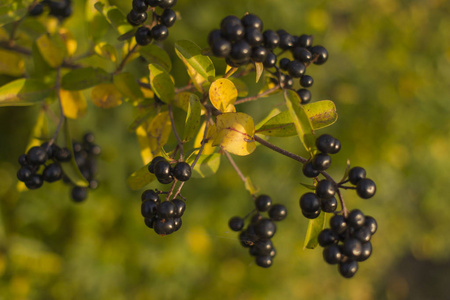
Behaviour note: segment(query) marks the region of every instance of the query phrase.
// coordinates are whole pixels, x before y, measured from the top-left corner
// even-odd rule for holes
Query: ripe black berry
[[[323,252],[323,257],[325,261],[329,264],[336,264],[340,262],[342,258],[343,254],[342,256],[341,250],[339,246],[335,244],[332,244],[324,249]]]
[[[264,45],[267,49],[272,50],[279,46],[280,40],[280,38],[276,32],[272,30],[267,30],[263,32],[264,44]]]
[[[68,162],[71,158],[71,153],[69,149],[65,147],[63,148],[59,148],[58,151],[57,150],[55,154],[54,152],[54,158],[59,162]]]
[[[367,227],[362,227],[358,229],[353,233],[353,237],[354,237],[363,243],[369,242],[371,238],[371,236],[370,229]]]
[[[288,68],[289,75],[295,78],[300,78],[304,73],[306,69],[305,65],[299,61],[295,60],[294,60],[290,62]]]
[[[149,28],[145,27],[139,27],[136,32],[135,35],[136,43],[142,46],[148,45],[152,40],[151,32]]]
[[[281,32],[276,32],[279,34],[280,40],[279,47],[284,50],[286,50],[293,47],[294,45],[294,40],[293,36],[288,33],[284,31],[279,31]]]
[[[244,226],[244,221],[241,217],[235,216],[230,219],[228,224],[231,230],[236,231],[241,231]]]
[[[158,194],[153,190],[147,190],[142,193],[141,198],[142,201],[151,201],[156,203],[160,203],[161,202]]]
[[[257,29],[252,27],[250,27],[245,29],[245,39],[252,47],[261,45],[261,44],[263,41],[263,36],[260,30]]]
[[[344,232],[347,228],[347,223],[343,215],[335,215],[334,216],[330,218],[330,228],[338,234]]]
[[[362,254],[362,245],[360,241],[358,239],[350,237],[351,238],[346,239],[344,242],[342,250],[345,255],[351,258],[355,258]]]
[[[311,52],[307,49],[303,47],[297,47],[293,49],[293,55],[295,59],[301,62],[305,63],[309,63],[312,59],[313,58]]]
[[[243,26],[248,27],[246,28],[250,27],[258,29],[260,31],[262,31],[263,27],[263,23],[261,19],[257,16],[252,14],[248,14],[241,18]]]
[[[150,173],[154,173],[154,167],[157,162],[162,161],[166,161],[164,160],[166,159],[161,156],[157,156],[153,158],[148,167],[148,169]]]
[[[296,46],[307,48],[312,46],[313,42],[313,36],[304,34],[298,38]]]
[[[36,174],[32,174],[25,182],[26,187],[29,189],[35,189],[40,188],[43,184],[43,179],[41,175]]]
[[[268,211],[270,208],[272,204],[272,199],[267,195],[259,195],[255,200],[255,205],[257,210],[261,212]]]
[[[320,65],[326,62],[328,58],[328,53],[326,49],[322,46],[320,46],[319,45],[311,48],[311,52],[315,60],[314,59],[314,64]]]
[[[320,246],[325,247],[335,243],[338,242],[338,237],[336,233],[330,229],[329,230],[328,228],[321,231],[318,236],[318,242]]]
[[[171,9],[165,9],[161,16],[161,23],[168,27],[169,27],[173,26],[176,20],[176,12]]]
[[[222,20],[221,25],[221,33],[223,37],[232,42],[238,41],[244,37],[245,31],[244,27],[241,22],[240,19],[234,16],[227,16]]]
[[[172,202],[174,204],[175,208],[173,216],[174,218],[178,218],[182,216],[184,213],[186,206],[185,202],[179,199],[173,199]]]
[[[29,11],[29,15],[32,16],[38,16],[42,14],[44,9],[44,7],[42,3],[38,3]]]
[[[172,202],[168,201],[164,201],[159,205],[158,214],[161,218],[171,218],[175,215],[175,211],[176,207],[175,206]]]
[[[276,231],[276,227],[275,223],[271,220],[266,218],[262,218],[259,222],[255,224],[255,228],[254,229],[257,236],[262,239],[269,239],[274,235]]]
[[[366,171],[364,168],[360,167],[354,167],[349,170],[348,178],[350,182],[351,183],[355,185],[362,179],[364,179],[366,176]]]
[[[317,148],[320,152],[325,153],[330,153],[334,148],[336,139],[330,135],[328,134],[323,134],[317,138],[315,142]]]
[[[309,160],[309,162],[305,163],[302,168],[302,171],[305,176],[309,178],[317,177],[320,173],[321,172],[313,168],[312,164]]]
[[[162,0],[160,4],[158,5],[162,8],[167,8],[165,9],[173,7],[175,4],[176,6],[177,0]]]
[[[272,264],[272,256],[268,255],[264,255],[266,256],[256,256],[255,261],[258,266],[266,268],[270,267]]]
[[[158,208],[158,204],[157,202],[149,201],[143,201],[141,205],[141,213],[144,218],[151,218],[155,216]]]
[[[127,20],[131,25],[136,26],[143,24],[147,19],[147,14],[146,12],[142,12],[140,13],[133,10],[131,10],[127,16]]]
[[[158,219],[154,222],[153,227],[155,232],[160,235],[165,235],[173,233],[175,230],[175,225],[173,219]]]
[[[230,55],[233,60],[242,60],[250,58],[251,50],[250,44],[243,40],[240,40],[233,45],[231,49]]]
[[[42,148],[38,146],[37,146],[30,148],[27,153],[27,160],[30,164],[35,165],[41,165],[45,163],[47,161],[48,157],[46,152],[45,149]]]
[[[287,210],[285,206],[281,204],[274,204],[270,209],[268,213],[271,220],[272,219],[274,221],[280,221],[286,218],[287,214]]]
[[[47,166],[46,166],[43,172],[43,179],[48,182],[54,182],[61,179],[62,177],[63,172],[61,166],[57,163],[53,163]]]
[[[160,5],[162,2],[162,0],[146,0],[147,4],[152,7],[156,7]]]
[[[172,171],[172,174],[177,180],[182,181],[186,181],[190,178],[191,174],[191,168],[189,164],[185,162],[178,162],[174,167]]]
[[[23,166],[18,170],[17,175],[18,180],[24,182],[31,178],[31,177],[33,174],[32,170],[27,166]]]
[[[277,59],[276,55],[272,52],[269,51],[266,56],[265,60],[264,60],[263,64],[265,68],[270,68],[275,66],[276,64]]]
[[[156,24],[151,30],[151,35],[155,40],[160,41],[164,40],[168,37],[169,33],[168,28],[164,25],[160,24]]]
[[[365,218],[365,222],[364,226],[368,228],[369,228],[371,234],[374,235],[377,230],[377,224],[376,220],[372,217],[370,216],[366,216]]]
[[[356,261],[352,260],[346,260],[348,261],[342,262],[339,265],[339,271],[342,276],[346,278],[350,278],[354,276],[358,270],[358,264]]]
[[[28,164],[28,162],[26,154],[23,154],[19,156],[18,161],[21,166],[27,166]]]
[[[251,59],[255,62],[264,62],[265,59],[268,53],[268,50],[265,48],[261,46],[257,46],[257,47],[252,48],[251,55]]]
[[[310,213],[306,212],[302,210],[302,212],[303,216],[309,219],[313,219],[317,218],[320,214],[321,212],[320,207],[317,211]]]
[[[306,104],[310,102],[311,100],[311,92],[307,89],[300,89],[296,91],[301,101],[301,104]]]
[[[150,228],[153,228],[154,222],[156,221],[156,217],[154,216],[150,218],[145,218],[144,221],[146,226]]]
[[[287,71],[289,66],[290,62],[289,58],[283,58],[279,61],[279,65],[282,70]]]
[[[145,0],[133,0],[132,3],[133,10],[139,13],[145,12],[147,10],[148,6]]]
[[[83,187],[76,186],[72,188],[72,192],[71,193],[73,201],[78,202],[80,202],[86,199],[87,198],[88,190],[87,188]]]
[[[363,198],[364,199],[368,199],[375,195],[376,190],[376,186],[374,182],[370,179],[366,178],[362,179],[361,179],[356,186],[356,191],[359,197]]]
[[[316,187],[316,193],[319,198],[323,199],[327,199],[331,198],[335,195],[336,191],[336,188],[334,184],[330,181],[326,179],[319,181]]]
[[[331,213],[336,211],[338,203],[335,197],[330,197],[332,198],[325,199],[321,199],[321,208],[324,212]]]
[[[222,38],[216,38],[211,45],[211,49],[214,55],[218,57],[226,57],[230,54],[231,48],[231,43],[228,41]]]
[[[273,248],[273,244],[271,240],[269,239],[264,239],[262,240],[258,240],[252,248],[253,248],[256,250],[256,254],[260,256],[270,255],[271,251]]]
[[[314,82],[313,78],[309,75],[303,75],[300,79],[300,85],[303,87],[307,88],[312,86]]]
[[[347,221],[350,226],[356,229],[361,227],[364,225],[365,221],[365,217],[363,213],[359,210],[357,209],[353,209],[349,214],[347,218]]]
[[[369,242],[367,242],[362,244],[361,253],[356,259],[358,261],[364,261],[368,259],[371,255],[372,251],[372,244]]]
[[[182,224],[182,219],[178,217],[179,218],[175,218],[173,219],[174,225],[174,231],[176,231],[180,229]]]
[[[328,154],[324,153],[317,153],[313,158],[311,162],[314,169],[321,171],[328,169],[331,164],[331,158]]]
[[[320,201],[316,194],[312,193],[313,192],[309,192],[304,194],[300,197],[299,204],[303,212],[309,213],[313,213],[319,210],[320,210]]]
[[[173,178],[170,172],[171,171],[170,166],[170,165],[167,161],[163,160],[161,160],[156,163],[154,167],[154,171],[155,175],[160,183],[166,184],[172,182]]]

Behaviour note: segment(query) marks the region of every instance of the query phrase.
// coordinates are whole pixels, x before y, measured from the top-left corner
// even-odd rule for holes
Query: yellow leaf
[[[122,95],[113,84],[99,84],[93,88],[91,92],[91,99],[94,104],[99,107],[104,108],[112,108],[121,105],[122,101]]]
[[[214,125],[209,125],[207,132],[206,139],[208,140],[205,144],[203,150],[201,154],[204,155],[208,155],[214,153],[216,146],[213,146],[213,138],[216,133],[216,126]],[[199,148],[201,147],[201,143],[203,139],[206,122],[203,122],[202,126],[201,126],[194,142],[194,148]],[[198,149],[197,151],[194,153],[198,153]]]
[[[104,42],[100,42],[102,43],[97,44],[94,49],[95,53],[102,57],[103,57],[113,62],[116,62],[117,60],[117,52],[115,48],[111,45]]]
[[[77,119],[85,115],[87,109],[87,105],[85,97],[81,91],[67,91],[61,89],[60,92],[61,102],[64,113],[66,117],[73,119]]]
[[[212,83],[209,90],[209,96],[210,100],[214,107],[222,112],[226,112],[228,106],[234,104],[238,96],[238,92],[233,82],[228,79],[220,78]]]
[[[222,149],[233,154],[244,156],[253,152],[256,146],[253,138],[255,131],[254,123],[252,117],[246,114],[238,112],[239,113],[225,113],[217,116],[216,122],[217,132],[214,141],[214,145],[220,145]]]
[[[50,36],[46,34],[41,35],[36,41],[37,46],[41,54],[44,59],[51,67],[55,68],[61,65],[63,61],[66,54],[66,49],[63,41],[61,37],[57,35]]]
[[[25,63],[22,57],[19,53],[11,52],[6,50],[0,49],[0,74],[4,74],[17,77],[23,75],[25,71]]]
[[[147,122],[145,122],[139,126],[136,130],[136,133],[140,147],[140,153],[144,164],[148,164],[153,158],[153,156],[150,147],[147,135],[147,130],[146,130],[148,125]]]
[[[59,34],[65,45],[67,50],[67,54],[70,56],[72,56],[75,52],[77,48],[77,42],[75,38],[73,37],[72,33],[65,28],[60,28],[59,30]]]

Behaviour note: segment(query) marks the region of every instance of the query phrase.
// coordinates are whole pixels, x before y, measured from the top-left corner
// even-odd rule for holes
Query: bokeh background
[[[450,272],[450,200],[448,189],[450,178],[450,2],[443,0],[389,1],[385,0],[285,1],[274,0],[224,1],[183,0],[176,7],[182,17],[170,31],[170,38],[161,45],[173,54],[172,43],[180,39],[190,39],[205,48],[208,31],[219,26],[220,19],[230,14],[241,16],[247,11],[260,15],[267,29],[284,29],[293,34],[314,34],[315,43],[326,46],[331,56],[325,65],[310,67],[315,83],[311,89],[314,100],[331,99],[337,104],[339,119],[334,125],[321,131],[333,134],[342,141],[342,151],[334,157],[330,173],[338,179],[342,176],[348,158],[352,165],[364,166],[378,188],[376,197],[362,201],[350,191],[344,193],[347,204],[375,217],[380,227],[372,241],[374,250],[371,258],[361,264],[357,275],[350,280],[342,278],[335,267],[324,263],[320,249],[302,250],[307,221],[301,214],[297,201],[305,190],[299,183],[309,181],[301,174],[301,165],[260,146],[251,157],[235,157],[236,161],[259,189],[289,208],[289,217],[280,224],[273,240],[278,253],[271,268],[263,269],[256,266],[247,250],[240,246],[236,234],[228,229],[227,222],[232,215],[244,215],[252,209],[252,202],[241,181],[224,157],[218,175],[205,179],[191,179],[182,192],[188,200],[181,231],[162,238],[146,227],[140,214],[140,191],[131,192],[126,184],[127,176],[142,165],[136,136],[126,129],[133,119],[134,109],[128,104],[104,111],[89,103],[88,115],[71,124],[74,138],[80,138],[85,131],[93,131],[103,150],[98,177],[101,184],[82,205],[70,201],[69,188],[61,183],[47,184],[38,190],[19,193],[16,188],[17,158],[25,149],[38,113],[38,107],[0,108],[0,299],[247,299],[450,299],[448,288]],[[79,53],[86,50],[89,25],[84,20],[84,12],[90,4],[74,0],[74,16],[65,23],[79,41]],[[259,120],[280,102],[280,98],[273,97],[239,107]],[[306,155],[296,137],[286,139],[272,138],[272,142],[295,153]],[[187,81],[184,68],[178,59],[174,58],[174,76],[179,87]],[[126,13],[131,8],[131,1],[112,1]],[[225,69],[222,61],[214,60],[220,70]],[[104,34],[114,39],[115,32],[111,30]],[[164,189],[155,183],[150,187]]]

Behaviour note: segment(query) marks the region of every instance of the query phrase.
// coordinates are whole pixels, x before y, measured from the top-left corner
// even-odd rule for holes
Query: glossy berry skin
[[[264,45],[267,49],[272,50],[278,47],[278,46],[280,42],[280,38],[276,32],[272,30],[267,30],[263,32]]]
[[[293,36],[286,32],[278,32],[280,39],[279,47],[284,50],[286,50],[293,47],[294,45],[294,40]]]
[[[289,58],[283,58],[279,61],[279,65],[282,70],[287,71],[289,66],[290,62]]]
[[[300,85],[303,87],[307,88],[312,86],[314,82],[313,77],[312,77],[309,75],[303,75],[300,79]]]
[[[283,88],[287,89],[291,89],[293,86],[294,82],[292,77],[288,75],[287,76],[286,74],[285,79],[283,82]]]
[[[270,209],[268,213],[271,220],[276,221],[280,221],[286,218],[287,214],[287,210],[285,206],[281,204],[274,204]]]
[[[173,219],[157,219],[154,223],[153,228],[156,233],[163,236],[169,234],[173,233],[175,230],[175,225]]]
[[[293,51],[293,55],[295,59],[303,63],[309,63],[312,59],[313,57],[310,51],[307,49],[303,47],[295,47]]]
[[[304,194],[300,197],[299,203],[300,207],[304,212],[309,213],[314,213],[319,210],[320,210],[320,201],[316,194],[312,193],[313,192],[309,192]]]
[[[155,7],[159,6],[162,2],[162,0],[146,0],[146,2],[149,6],[154,7]]]
[[[150,173],[154,173],[154,167],[157,162],[162,161],[166,161],[164,160],[166,159],[161,156],[157,156],[153,158],[148,167],[148,169]]]
[[[313,158],[311,162],[314,169],[321,171],[328,169],[331,164],[331,158],[328,154],[322,153],[317,153]]]
[[[182,181],[188,181],[191,176],[191,172],[192,172],[191,168],[189,164],[185,162],[178,162],[174,167],[172,171],[172,174],[177,180]]]
[[[25,182],[26,187],[29,189],[35,189],[40,188],[43,184],[44,181],[43,180],[42,176],[37,174],[32,174]]]
[[[168,201],[164,201],[159,205],[158,214],[161,218],[171,218],[175,215],[175,211],[176,207],[175,206],[172,202]]]
[[[360,167],[354,167],[349,170],[348,177],[349,181],[354,185],[356,185],[358,182],[366,177],[366,171],[364,168]]]
[[[357,261],[364,261],[368,259],[371,256],[372,252],[372,244],[369,242],[365,242],[367,243],[362,243],[361,250],[361,255],[356,258]]]
[[[262,239],[270,239],[274,235],[276,231],[276,227],[275,223],[271,220],[266,218],[262,218],[259,222],[255,224],[255,232],[258,237]]]
[[[157,212],[158,207],[158,203],[151,201],[143,201],[141,204],[141,213],[144,218],[151,218],[155,216]]]
[[[301,103],[302,104],[306,104],[310,102],[311,100],[311,92],[307,89],[300,89],[296,91],[300,99]]]
[[[319,181],[316,187],[316,194],[319,198],[324,199],[328,199],[332,198],[335,194],[336,192],[336,188],[334,184],[330,181],[326,179],[322,179],[324,180]]]
[[[151,30],[151,35],[156,41],[160,41],[164,40],[168,37],[169,33],[168,28],[164,25],[160,24],[156,24]]]
[[[311,52],[314,58],[314,64],[319,65],[324,64],[328,59],[328,52],[323,46],[319,46],[319,45],[311,48]]]
[[[211,48],[213,44],[213,42],[217,39],[223,39],[223,38],[219,29],[213,29],[208,35],[208,43]]]
[[[328,134],[323,134],[317,138],[315,142],[317,148],[320,152],[325,153],[329,153],[334,149],[335,141],[336,139],[330,135]]]
[[[343,255],[342,254],[340,249],[338,245],[334,244],[332,244],[324,249],[323,252],[323,257],[325,261],[329,264],[338,264],[341,260]]]
[[[317,218],[320,214],[321,212],[320,207],[317,211],[310,213],[306,212],[302,210],[302,212],[303,216],[309,219],[313,219]]]
[[[131,25],[136,26],[143,24],[147,19],[147,14],[148,13],[144,12],[139,13],[133,10],[131,10],[127,16],[127,20]]]
[[[269,239],[264,239],[256,242],[254,246],[252,247],[256,249],[256,251],[257,255],[261,256],[266,255],[270,255],[271,251],[273,248],[273,244],[271,240]]]
[[[156,217],[151,217],[153,218],[145,218],[144,221],[145,225],[148,227],[153,229],[154,222],[156,221]]]
[[[72,200],[76,202],[80,202],[86,199],[88,194],[88,189],[84,187],[75,186],[75,188],[74,186],[71,193],[72,199]]]
[[[348,226],[344,216],[340,215],[334,215],[334,216],[330,218],[330,228],[335,232],[340,234],[346,230]]]
[[[171,9],[165,9],[162,14],[161,17],[161,23],[166,26],[169,27],[173,26],[176,21],[177,17],[175,11],[174,11]]]
[[[228,16],[222,20],[221,25],[221,32],[222,36],[226,38],[228,41],[233,42],[240,40],[244,37],[245,33],[245,29],[240,20],[240,19],[234,16]]]
[[[332,198],[325,199],[321,199],[321,208],[324,212],[331,213],[336,211],[338,203],[335,197],[330,197]]]
[[[270,208],[272,204],[272,199],[267,195],[259,195],[255,200],[255,206],[257,210],[261,212],[268,211]]]
[[[365,217],[363,213],[358,209],[353,209],[349,214],[347,218],[347,223],[352,227],[356,229],[361,228],[365,223]]]
[[[241,60],[250,58],[251,52],[251,46],[246,41],[242,40],[237,42],[232,46],[231,50],[230,55],[233,60]]]
[[[269,268],[272,264],[272,256],[268,255],[264,256],[256,256],[255,261],[258,266],[265,268]]]
[[[42,148],[38,146],[36,146],[31,148],[30,148],[27,153],[27,161],[32,165],[41,165],[45,163],[47,161],[48,157],[46,152],[45,149]]]
[[[263,23],[261,19],[257,16],[252,14],[248,14],[241,18],[242,25],[247,28],[250,28],[248,27],[259,29],[257,30],[262,31],[263,27]]]
[[[339,265],[339,271],[342,276],[346,278],[350,278],[354,276],[358,270],[358,264],[356,261],[352,260],[346,260],[348,261],[342,262]]]
[[[346,239],[344,242],[342,250],[345,255],[351,258],[355,258],[362,254],[362,245],[360,241],[358,239],[350,237],[351,238]]]
[[[326,228],[319,233],[318,238],[318,242],[321,247],[325,247],[333,244],[338,242],[338,236],[335,232],[330,229]]]
[[[313,41],[313,36],[304,34],[300,36],[297,41],[296,46],[307,48],[312,47]]]
[[[263,36],[261,32],[258,29],[251,27],[245,29],[245,39],[248,44],[253,47],[261,45],[263,41]]]
[[[43,172],[43,179],[48,182],[54,182],[61,179],[63,174],[63,172],[61,166],[57,163],[53,163],[47,166],[46,166]]]
[[[182,225],[182,219],[180,218],[175,218],[173,219],[174,225],[174,231],[176,231],[180,229]]]
[[[341,148],[341,144],[339,140],[337,139],[335,139],[335,145],[333,149],[330,153],[331,154],[335,154],[339,152]]]
[[[18,180],[24,182],[30,179],[33,174],[32,170],[27,166],[23,166],[18,170],[17,175]]]
[[[277,59],[276,55],[272,52],[269,51],[266,56],[265,60],[264,60],[263,64],[265,68],[271,68],[275,66],[276,64]]]
[[[171,170],[169,162],[168,162],[165,160],[160,160],[156,162],[154,166],[154,173],[157,178],[166,178],[170,176],[171,174]]]
[[[158,194],[153,190],[149,190],[151,189],[144,191],[141,196],[141,200],[144,201],[151,201],[156,203],[160,203],[161,201]]]
[[[230,229],[234,231],[240,231],[243,229],[244,225],[244,221],[241,217],[235,216],[230,219],[228,223]]]
[[[211,46],[211,49],[214,55],[218,57],[226,57],[230,54],[231,50],[231,46],[232,47],[230,42],[222,38],[216,38],[213,42]]]
[[[289,75],[295,78],[300,78],[304,73],[306,69],[305,65],[302,63],[296,60],[294,60],[290,62],[288,68]]]
[[[353,237],[354,237],[363,243],[369,242],[371,238],[371,233],[369,228],[367,227],[362,227],[358,229],[353,233]]]
[[[135,35],[136,43],[139,45],[144,46],[149,44],[152,40],[151,30],[149,28],[145,27],[139,27],[136,32]]]
[[[166,8],[164,9],[170,8],[176,5],[177,1],[178,0],[162,0],[160,4],[158,5],[162,8]]]
[[[183,215],[186,208],[186,206],[185,202],[179,199],[173,199],[172,202],[174,204],[175,208],[173,216],[174,218],[178,218],[182,216]]]
[[[366,178],[360,180],[356,186],[356,191],[359,197],[363,198],[364,199],[368,199],[374,196],[376,192],[376,186],[374,182],[370,179]]]
[[[148,8],[148,7],[147,3],[143,0],[133,0],[132,2],[132,6],[134,11],[140,13],[145,12]]]
[[[365,222],[364,226],[368,228],[369,228],[371,235],[375,234],[377,230],[377,224],[376,220],[372,217],[370,216],[366,216],[365,218]]]
[[[265,48],[261,46],[257,46],[257,47],[252,48],[251,55],[251,59],[255,62],[264,62],[268,53],[268,50]]]
[[[57,152],[55,153],[54,154],[54,158],[59,162],[66,162],[70,161],[71,157],[72,156],[70,151],[68,148],[64,147],[65,148],[59,148]]]
[[[320,173],[321,172],[317,170],[313,167],[311,162],[308,162],[303,165],[302,170],[303,173],[306,177],[311,178],[317,177]]]

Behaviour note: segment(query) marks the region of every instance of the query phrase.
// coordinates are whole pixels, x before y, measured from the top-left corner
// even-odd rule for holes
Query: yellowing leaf
[[[1,49],[0,50],[0,74],[4,74],[17,77],[23,75],[25,71],[25,63],[21,55],[18,53],[13,52]]]
[[[234,104],[238,95],[238,92],[233,82],[228,79],[220,78],[212,83],[209,90],[209,96],[210,100],[214,107],[222,112],[226,112],[228,106]]]
[[[72,119],[77,119],[85,115],[87,109],[87,105],[85,97],[81,91],[67,91],[61,89],[60,92],[61,102],[64,113],[65,116]]]
[[[246,114],[238,112],[239,113],[225,113],[217,116],[216,122],[217,132],[214,141],[214,145],[220,145],[222,149],[233,154],[244,156],[253,152],[256,146],[253,138],[255,131],[254,123],[252,117]]]
[[[93,88],[91,92],[91,99],[94,104],[99,107],[104,108],[110,108],[118,106],[122,103],[122,96],[118,89],[112,84],[99,84]]]
[[[150,73],[150,82],[152,89],[159,99],[166,103],[170,103],[173,99],[175,95],[174,85],[172,80],[169,74],[160,66],[156,64],[151,64],[148,66]]]
[[[204,146],[203,150],[201,154],[204,155],[208,155],[214,153],[216,146],[213,146],[213,138],[216,133],[216,126],[214,125],[209,125],[207,131],[206,137],[207,141]],[[203,139],[206,122],[203,122],[203,123],[199,130],[195,140],[194,143],[194,148],[199,148],[201,147],[201,143]],[[195,151],[196,154],[199,151]]]
[[[104,42],[100,42],[102,43],[98,43],[95,47],[94,50],[96,54],[113,62],[116,62],[117,60],[117,50],[111,45]]]
[[[77,42],[75,38],[73,37],[72,33],[65,28],[60,28],[59,30],[59,34],[65,45],[67,52],[68,55],[71,56],[74,54],[77,48]]]
[[[55,68],[61,65],[66,54],[66,49],[64,43],[62,39],[59,35],[54,35],[50,36],[45,34],[41,36],[36,40],[37,46],[41,54],[44,59],[51,67]]]
[[[18,79],[4,85],[0,87],[0,106],[21,106],[32,105],[40,102],[44,100],[51,92],[51,88],[45,84],[41,82],[34,79]]]
[[[133,190],[139,190],[141,189],[151,182],[156,178],[154,174],[150,173],[148,170],[148,164],[142,167],[138,170],[134,172],[128,177],[127,182],[128,186]]]

